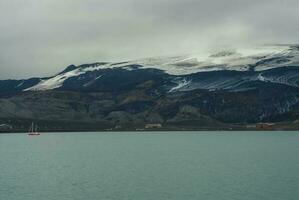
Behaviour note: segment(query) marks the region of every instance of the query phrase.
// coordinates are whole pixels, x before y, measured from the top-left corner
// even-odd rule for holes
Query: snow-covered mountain
[[[143,127],[147,123],[161,123],[170,127],[180,126],[184,128],[189,126],[197,128],[204,126],[214,129],[215,125],[227,128],[227,124],[238,123],[245,123],[288,121],[294,121],[299,119],[299,45],[276,45],[234,50],[228,49],[205,54],[150,58],[118,63],[108,62],[100,62],[76,66],[72,65],[52,77],[34,78],[23,80],[6,80],[0,81],[0,123],[6,123],[13,120],[16,125],[25,127],[23,121],[44,120],[46,125],[52,122],[57,127],[64,123],[67,130],[70,122],[76,122],[82,128],[82,123],[89,127],[90,123],[94,123],[93,127],[109,128],[121,125],[137,128]]]
[[[117,63],[105,62],[81,65],[77,66],[72,65],[60,73],[52,77],[40,79],[39,83],[23,89],[25,91],[30,91],[49,90],[63,88],[67,82],[76,80],[81,83],[76,87],[86,88],[99,83],[109,74],[115,71],[125,71],[130,72],[138,70],[154,69],[163,72],[167,77],[172,77],[174,86],[168,90],[172,92],[182,89],[186,90],[195,89],[245,89],[240,87],[249,82],[255,81],[270,82],[285,84],[297,87],[297,82],[298,76],[297,72],[299,64],[299,47],[295,45],[278,45],[274,46],[265,46],[253,48],[246,48],[234,50],[225,50],[198,55],[190,55],[167,57],[157,57]],[[293,72],[295,69],[296,73]]]

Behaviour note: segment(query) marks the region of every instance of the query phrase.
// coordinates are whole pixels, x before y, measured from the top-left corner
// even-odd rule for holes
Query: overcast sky
[[[239,46],[274,43],[299,43],[299,0],[294,0],[0,0],[0,79],[15,78],[25,78],[35,76],[46,76],[54,74],[71,64],[80,64],[99,61],[117,61],[162,55],[173,55],[191,53],[196,53],[222,45]]]

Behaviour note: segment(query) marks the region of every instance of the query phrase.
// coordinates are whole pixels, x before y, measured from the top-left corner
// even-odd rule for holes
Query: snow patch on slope
[[[178,85],[169,90],[169,92],[173,92],[178,91],[178,90],[187,86],[192,82],[190,81],[186,81],[188,80],[184,79],[176,84]]]
[[[69,79],[69,78],[78,76],[83,74],[89,71],[92,71],[100,69],[101,64],[95,64],[95,65],[90,67],[84,68],[78,68],[71,71],[66,72],[55,76],[46,80],[42,80],[41,82],[34,86],[26,89],[23,91],[35,91],[50,90],[58,88],[62,86],[65,80]],[[96,77],[99,78],[101,77]]]
[[[22,81],[22,82],[18,84],[15,88],[21,87],[24,83],[24,81]]]
[[[58,88],[62,86],[64,81],[69,78],[80,75],[80,74],[85,73],[77,69],[75,70],[61,74],[58,75],[52,78],[46,80],[42,80],[41,82],[34,86],[30,88],[23,90],[26,91],[30,91],[28,90],[34,91],[45,90],[49,90]]]

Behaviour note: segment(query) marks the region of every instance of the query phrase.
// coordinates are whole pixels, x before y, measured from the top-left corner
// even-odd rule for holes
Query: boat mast
[[[29,129],[29,133],[35,132],[34,131],[34,124],[33,121]]]

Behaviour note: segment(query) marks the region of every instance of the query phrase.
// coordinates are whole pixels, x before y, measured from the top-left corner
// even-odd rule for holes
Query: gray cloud
[[[299,0],[164,0],[63,0],[0,0],[0,78],[23,78],[33,76],[45,76],[53,74],[70,64],[78,64],[97,61],[115,61],[133,59],[144,57],[198,52],[221,45],[240,46],[245,45],[267,43],[298,43],[299,28],[298,24],[299,18],[298,7],[299,9]]]

